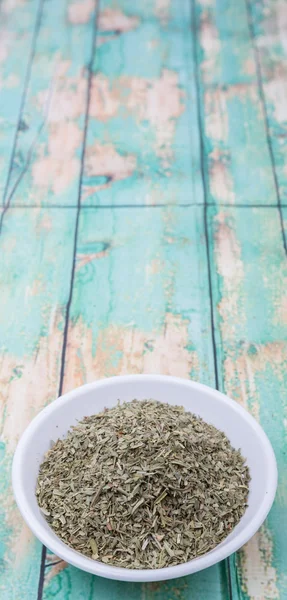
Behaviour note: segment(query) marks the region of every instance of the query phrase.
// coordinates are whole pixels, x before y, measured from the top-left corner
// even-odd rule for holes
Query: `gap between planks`
[[[170,203],[166,204],[162,203],[157,205],[139,204],[99,205],[81,205],[81,211],[87,209],[101,210],[114,209],[150,209],[167,208],[171,207],[175,208],[208,207],[224,207],[232,209],[274,209],[278,210],[278,204],[243,204],[221,203],[192,203],[182,204]],[[9,207],[10,210],[29,209],[29,210],[50,209],[71,209],[78,210],[78,204],[70,205],[44,204],[38,205],[22,205],[16,204]],[[281,208],[287,208],[287,204],[281,203]]]
[[[246,11],[249,31],[254,53],[255,64],[258,88],[262,109],[267,144],[269,152],[271,166],[273,175],[274,185],[277,201],[277,206],[279,213],[282,241],[284,248],[285,254],[287,257],[287,243],[284,226],[284,219],[282,209],[284,207],[281,201],[278,178],[276,168],[275,158],[272,143],[270,129],[269,119],[266,100],[265,96],[263,80],[260,57],[257,44],[251,5],[250,0],[245,0]]]
[[[84,111],[84,124],[83,139],[81,153],[81,164],[78,183],[78,196],[77,200],[74,236],[74,241],[71,273],[70,278],[70,289],[68,299],[65,310],[65,322],[64,326],[60,368],[60,377],[59,382],[58,395],[62,396],[64,377],[65,365],[69,323],[70,315],[70,310],[72,301],[74,282],[78,236],[79,223],[81,207],[82,184],[83,180],[85,155],[90,107],[93,70],[93,63],[96,50],[96,45],[98,26],[98,17],[100,8],[99,3],[95,0],[93,10],[94,20],[91,43],[91,52],[88,67],[88,75]],[[38,585],[37,600],[42,600],[43,596],[45,577],[46,560],[47,548],[42,544],[42,551]]]

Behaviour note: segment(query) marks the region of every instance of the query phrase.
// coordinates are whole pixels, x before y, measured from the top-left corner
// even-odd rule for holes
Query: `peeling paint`
[[[125,33],[135,29],[139,26],[140,22],[139,18],[135,16],[131,16],[126,14],[120,10],[111,8],[106,8],[100,12],[99,17],[98,27],[100,32],[108,32],[110,31],[115,32],[118,34]]]
[[[151,276],[156,275],[162,271],[164,267],[164,266],[161,260],[156,258],[152,260],[151,263],[146,266],[146,277],[148,280]]]
[[[184,92],[179,88],[178,73],[167,70],[164,70],[158,80],[151,82],[137,78],[132,78],[129,82],[130,93],[127,100],[127,106],[131,111],[135,113],[136,117],[140,121],[148,120],[154,128],[156,133],[156,153],[162,160],[163,167],[168,168],[172,162],[173,152],[172,144],[175,133],[176,121],[184,111]]]
[[[54,314],[50,325],[51,329],[49,337],[40,339],[38,348],[30,359],[17,360],[12,358],[7,354],[2,354],[0,359],[1,381],[0,404],[1,440],[5,443],[6,457],[6,462],[10,460],[20,436],[31,420],[44,406],[47,401],[53,399],[55,395],[55,381],[58,376],[58,363],[57,359],[61,346],[62,333],[59,328],[59,315]],[[35,539],[32,533],[23,520],[14,501],[10,485],[5,494],[1,496],[1,505],[5,515],[5,528],[11,532],[8,539],[9,554],[13,555],[14,567],[19,568],[29,553],[32,555],[32,548],[35,544]],[[12,468],[9,464],[9,473]],[[35,385],[38,380],[39,386]]]
[[[144,78],[122,76],[115,80],[111,86],[109,79],[102,74],[95,76],[93,80],[91,100],[91,116],[104,122],[116,116],[121,108],[131,114],[139,123],[148,121],[155,131],[156,138],[155,147],[155,152],[162,160],[163,167],[167,169],[171,165],[173,154],[173,142],[175,134],[177,120],[185,110],[184,100],[185,96],[179,85],[178,73],[165,69],[157,80],[152,81]]]
[[[230,157],[228,152],[220,150],[219,148],[215,148],[209,155],[209,162],[210,190],[213,198],[219,203],[226,202],[230,204],[235,204],[235,196],[232,177],[230,171]]]
[[[175,228],[171,214],[165,213],[157,230],[154,226],[157,210],[151,210],[143,236],[156,240],[153,252],[131,241],[130,232],[136,225],[137,236],[141,225],[132,210],[127,226],[119,234],[117,216],[109,215],[113,225],[103,233],[107,212],[101,222],[101,241],[78,246],[73,300],[80,295],[69,324],[65,389],[98,377],[129,372],[162,372],[187,377],[191,375],[211,382],[212,365],[209,326],[206,319],[208,294],[201,214],[189,238],[195,213],[188,211],[187,226]],[[179,2],[176,17],[172,0],[164,0],[132,5],[136,16],[119,1],[104,2],[98,21],[97,56],[101,56],[101,73],[96,62],[92,86],[84,187],[84,195],[106,189],[116,181],[123,192],[119,204],[135,183],[146,203],[177,201],[180,195],[201,200],[193,68],[191,61],[189,3]],[[265,527],[242,551],[242,587],[237,593],[248,600],[277,600],[284,588],[283,542],[281,510],[286,508],[286,478],[284,472],[283,437],[286,433],[281,392],[285,390],[287,350],[284,328],[287,322],[282,249],[279,226],[264,212],[269,231],[275,231],[274,238],[267,237],[267,227],[252,231],[259,244],[241,233],[252,217],[252,210],[235,214],[231,211],[219,214],[216,223],[215,251],[209,253],[217,268],[212,270],[219,363],[228,393],[269,426],[279,458],[280,482],[276,503]],[[211,198],[218,202],[275,204],[274,183],[255,73],[254,51],[250,42],[244,3],[228,2],[223,11],[220,2],[201,0],[195,10],[200,14],[200,86],[203,90],[205,153]],[[75,202],[83,137],[83,109],[86,100],[88,51],[90,36],[94,3],[90,0],[66,2],[63,12],[57,10],[61,3],[51,0],[40,26],[24,109],[25,116],[17,140],[15,174],[26,160],[29,136],[43,118],[44,126],[32,157],[30,170],[16,201],[39,201]],[[23,428],[41,407],[56,396],[67,279],[53,267],[35,265],[35,274],[30,278],[31,257],[26,257],[34,235],[39,244],[32,249],[40,257],[48,240],[56,241],[52,211],[36,219],[23,242],[28,219],[5,233],[11,210],[5,216],[1,249],[8,258],[18,252],[29,264],[20,301],[23,312],[13,309],[13,321],[8,319],[8,344],[0,358],[3,379],[1,403],[4,441],[7,445],[5,480],[9,481],[11,453]],[[269,123],[281,196],[285,192],[286,74],[286,4],[280,0],[275,2],[251,3]],[[1,188],[5,183],[22,93],[38,6],[34,0],[3,0],[0,43],[1,93],[8,92],[2,104],[8,114],[1,114]],[[0,502],[6,513],[3,538],[6,545],[3,570],[6,586],[3,597],[27,595],[32,598],[38,582],[41,552],[13,505],[10,486]],[[122,287],[122,279],[115,276],[115,252],[125,247],[131,253],[137,248],[146,253],[146,260],[141,263],[140,274],[151,293],[143,315],[129,321],[129,290],[121,296],[121,306],[113,309]],[[217,567],[182,583],[142,585],[140,595],[223,598],[226,585]],[[48,557],[46,572],[47,597],[56,594],[64,598],[71,593],[70,567],[65,578],[58,575],[66,565],[61,560],[57,565]],[[84,575],[87,586],[80,591],[82,595],[119,595],[124,588],[109,588]],[[57,261],[64,260],[68,276],[72,246],[63,259],[64,247],[54,242],[49,248],[49,255],[57,248]],[[95,285],[88,300],[83,289],[86,266],[95,274]],[[135,37],[147,53],[148,60],[131,56]],[[19,274],[14,264],[15,271],[6,269],[14,288],[10,303],[19,288]],[[99,304],[98,281],[104,281],[107,287],[103,309]],[[73,238],[73,228],[64,231],[64,218],[59,231],[67,246]],[[25,310],[35,302],[40,309],[31,311],[29,325]],[[49,59],[49,67],[39,77],[39,66]],[[157,182],[151,187],[146,183],[150,172]],[[277,249],[278,261],[271,257],[270,248]],[[182,136],[184,125],[189,132],[192,138]],[[132,140],[129,147],[122,132]],[[93,227],[88,234],[95,240]]]
[[[32,546],[35,545],[35,539],[33,534],[24,521],[15,503],[11,486],[10,485],[6,491],[5,495],[1,495],[1,506],[5,516],[5,521],[2,525],[8,531],[13,532],[13,534],[9,536],[7,547],[7,553],[13,557],[13,565],[14,569],[19,569],[28,553],[32,551]],[[9,466],[11,470],[11,460]]]
[[[273,566],[273,546],[272,539],[265,525],[260,530],[241,551],[240,556],[243,589],[250,600],[279,600],[280,596],[277,586],[277,581],[276,570]]]
[[[286,74],[277,76],[276,77],[276,72],[272,77],[271,81],[266,81],[265,86],[266,93],[272,112],[272,118],[280,124],[287,126],[286,101],[287,88],[286,79]]]
[[[258,99],[258,94],[255,86],[244,83],[239,83],[221,87],[211,88],[206,90],[204,99],[205,107],[205,117],[206,131],[207,135],[215,141],[222,143],[223,142],[227,143],[230,127],[230,123],[228,102],[235,98],[242,98],[243,102],[249,101],[258,104],[258,110],[261,110]],[[246,125],[243,122],[242,126]]]
[[[1,30],[0,43],[0,63],[4,63],[8,57],[11,45],[15,42],[15,34],[9,31],[3,30]]]
[[[1,436],[6,445],[7,453],[13,453],[19,438],[32,419],[44,406],[47,402],[55,398],[55,381],[57,381],[59,368],[58,359],[62,341],[62,333],[59,326],[62,319],[60,313],[52,311],[50,321],[50,331],[47,337],[40,338],[38,346],[32,358],[26,357],[20,361],[4,353],[0,358],[1,381],[0,402],[0,419],[3,423]],[[13,377],[13,372],[19,368],[19,376]],[[25,368],[21,367],[25,361]]]
[[[159,373],[181,377],[188,378],[192,369],[196,372],[199,368],[197,355],[195,351],[189,351],[187,347],[189,343],[188,334],[188,321],[177,315],[167,312],[161,333],[149,332],[144,332],[132,327],[124,327],[110,324],[107,329],[101,330],[96,343],[96,352],[94,356],[92,349],[95,342],[92,338],[92,331],[79,319],[75,324],[71,324],[69,330],[69,344],[67,360],[68,367],[64,384],[65,391],[102,377],[117,375],[141,373]]]
[[[217,321],[220,358],[219,367],[224,384],[224,391],[247,409],[264,428],[274,446],[279,468],[279,485],[274,507],[265,525],[242,550],[238,573],[241,583],[241,594],[247,600],[273,600],[281,598],[281,591],[284,587],[284,554],[285,541],[280,540],[281,521],[286,507],[286,479],[281,466],[285,459],[285,445],[284,416],[286,412],[285,400],[287,347],[283,315],[285,308],[285,291],[284,282],[286,258],[279,242],[280,224],[277,215],[266,211],[262,214],[259,209],[250,210],[247,215],[238,214],[237,209],[230,208],[216,214],[213,221],[215,263],[217,272],[213,279],[219,317]]]
[[[105,189],[111,185],[116,181],[123,180],[131,177],[136,167],[136,158],[131,155],[123,155],[117,152],[112,144],[101,144],[97,142],[94,145],[87,148],[85,160],[85,177],[91,179],[90,185],[86,188],[84,193],[85,197],[101,189]],[[99,177],[99,183],[93,184],[93,180]]]
[[[12,12],[16,10],[21,8],[25,4],[27,0],[3,0],[1,4],[1,12],[6,15],[8,15]]]
[[[4,302],[0,320],[1,336],[0,370],[1,382],[0,386],[1,468],[0,486],[1,526],[1,551],[2,573],[0,580],[0,596],[8,600],[23,596],[32,598],[37,589],[41,559],[41,546],[25,524],[16,506],[11,489],[11,466],[13,454],[20,435],[42,408],[57,397],[63,334],[63,314],[69,287],[69,275],[75,218],[75,212],[35,209],[10,209],[5,216],[5,224],[0,238],[1,252],[16,237],[14,249],[6,254],[5,269],[3,263],[0,270],[1,292]]]
[[[155,0],[155,14],[156,16],[160,21],[163,25],[167,25],[167,24],[169,20],[171,5],[171,0]]]
[[[39,0],[33,0],[21,2],[21,0],[3,0],[1,4],[0,29],[0,83],[1,111],[0,124],[1,128],[0,143],[0,188],[2,194],[6,188],[6,184],[10,174],[10,160],[18,124],[18,118],[21,106],[27,68],[30,58],[31,45],[33,41],[33,34],[38,13]]]
[[[64,123],[51,124],[47,148],[41,148],[38,152],[38,159],[33,163],[32,170],[32,174],[35,185],[45,189],[51,188],[56,195],[60,194],[67,189],[79,174],[80,166],[80,162],[79,158],[75,156],[77,150],[80,146],[82,139],[82,133],[79,126],[72,122]],[[63,151],[63,145],[65,145],[65,154]]]
[[[202,98],[205,133],[205,150],[210,168],[210,189],[212,201],[242,204],[268,204],[274,193],[274,184],[266,135],[264,119],[258,86],[255,54],[249,34],[246,8],[240,3],[228,2],[224,12],[219,3],[201,0],[199,12],[200,86],[202,90]],[[223,165],[213,162],[211,156],[215,150],[223,156]],[[256,5],[255,14],[260,10]],[[256,178],[256,185],[252,184]]]
[[[38,234],[42,235],[42,230],[48,231],[48,232],[52,231],[53,227],[53,221],[50,215],[46,213],[39,219],[39,220],[37,224],[37,230]]]
[[[101,258],[104,258],[107,254],[109,249],[109,245],[104,249],[97,251],[99,252],[83,253],[84,254],[79,253],[77,254],[76,265],[76,269],[77,271],[81,269],[83,267],[92,262]]]
[[[71,67],[71,60],[62,60],[60,56],[56,56],[54,60],[55,63],[53,80],[49,89],[38,93],[37,100],[39,108],[43,110],[47,103],[49,96],[50,96],[49,112],[48,117],[48,124],[55,124],[76,119],[82,116],[87,84],[85,71],[83,68],[78,76],[69,75],[69,70]]]
[[[49,568],[47,574],[45,574],[45,587],[47,587],[52,579],[60,574],[68,565],[68,563],[62,560],[59,563],[54,565]]]
[[[250,15],[253,24],[262,80],[262,85],[265,101],[270,139],[274,160],[276,174],[281,202],[287,197],[287,189],[286,180],[287,172],[286,149],[287,119],[286,110],[287,88],[287,69],[286,14],[286,6],[284,1],[276,0],[276,2],[265,1],[260,4],[250,5]]]
[[[206,135],[214,141],[223,142],[227,142],[228,136],[228,113],[226,103],[226,96],[219,88],[214,90],[206,90],[204,99],[205,111],[205,121]]]
[[[260,421],[260,395],[257,389],[256,380],[269,366],[276,375],[279,380],[283,381],[285,372],[284,363],[287,359],[287,344],[280,342],[275,342],[264,345],[260,345],[252,346],[255,352],[250,352],[250,348],[248,344],[244,346],[241,353],[237,356],[230,350],[228,355],[225,359],[224,366],[226,393],[238,401],[248,410],[252,413],[256,420]]]
[[[70,61],[56,60],[55,75],[50,89],[39,93],[37,99],[38,104],[42,111],[49,104],[47,120],[47,124],[49,135],[46,143],[38,143],[37,156],[32,165],[32,174],[34,185],[47,191],[51,189],[55,195],[62,194],[77,178],[80,168],[80,159],[78,155],[78,150],[81,146],[83,133],[78,121],[82,114],[85,103],[85,96],[87,83],[84,71],[77,77],[69,76]]]
[[[68,6],[68,18],[70,23],[75,25],[88,23],[92,16],[95,8],[95,0],[81,0],[73,3]]]
[[[218,57],[220,50],[220,40],[215,26],[209,17],[209,12],[204,10],[202,13],[200,23],[200,41],[204,56],[204,58],[201,64],[201,68],[205,84],[212,83],[214,75],[218,68]]]
[[[93,77],[92,82],[90,109],[90,117],[104,121],[112,118],[116,115],[120,105],[120,92],[115,85],[111,89],[109,79],[100,73]]]
[[[241,329],[246,327],[246,299],[243,285],[244,279],[244,271],[239,242],[236,238],[234,228],[225,213],[219,213],[216,218],[215,245],[215,253],[218,273],[222,278],[222,297],[218,307],[218,311],[221,318],[220,325],[221,336],[228,349],[227,355],[224,360],[224,377],[226,393],[237,400],[246,408],[251,411],[254,417],[259,421],[260,399],[257,391],[256,380],[258,373],[264,372],[269,364],[279,380],[283,380],[283,368],[284,360],[287,360],[287,344],[277,341],[266,344],[258,344],[250,346],[247,342],[242,342],[241,349],[238,351],[238,322]]]
[[[282,286],[283,294],[279,299],[279,300],[275,307],[274,322],[276,324],[287,325],[287,295],[286,297],[287,282],[285,278],[283,278]]]
[[[244,311],[242,311],[242,305],[244,297],[243,292],[243,265],[239,243],[235,236],[233,228],[229,225],[227,216],[222,212],[217,215],[216,222],[215,245],[215,250],[218,274],[222,277],[224,289],[221,302],[218,307],[219,313],[222,319],[221,326],[223,333],[224,340],[229,343],[235,342],[236,328],[236,321],[233,315],[238,315],[244,322]]]
[[[245,61],[243,67],[243,73],[244,73],[250,76],[255,76],[256,74],[256,65],[254,59],[254,57],[248,57]]]

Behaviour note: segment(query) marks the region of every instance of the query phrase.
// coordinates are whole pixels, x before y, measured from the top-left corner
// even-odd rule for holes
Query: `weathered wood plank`
[[[12,200],[16,204],[36,204],[52,196],[57,205],[65,205],[69,202],[76,205],[78,198],[78,182],[81,165],[81,156],[84,137],[84,127],[87,98],[88,73],[85,68],[90,58],[93,46],[93,35],[95,20],[95,2],[89,8],[86,23],[82,23],[82,12],[77,4],[69,2],[54,2],[45,5],[39,36],[37,40],[28,91],[23,112],[23,126],[17,139],[16,156],[11,175],[9,195],[14,188],[14,196]],[[67,227],[71,220],[64,211],[59,220],[63,229],[63,236],[68,235],[67,253],[62,256],[62,276],[70,277],[70,271],[73,259],[73,243],[77,212],[72,210],[73,218],[69,234],[63,223],[67,220]],[[36,559],[29,554],[29,548],[24,539],[22,553],[27,549],[27,558],[22,560],[19,570],[19,582],[16,578],[17,590],[28,585],[27,571]],[[59,331],[58,340],[56,334],[49,340],[51,353],[55,350],[54,360],[60,369],[61,346],[63,342],[63,331]],[[12,405],[11,424],[17,424],[17,414],[23,428],[27,422],[20,410],[16,413]],[[60,295],[64,292],[69,292],[70,280],[65,283],[60,278],[54,291]],[[34,593],[38,584],[38,572],[34,570],[33,581],[27,597]],[[10,535],[11,540],[18,542],[19,528],[16,524]],[[11,573],[7,572],[3,585],[11,588]],[[52,396],[57,396],[59,384],[58,377],[59,373],[55,372],[55,389]],[[50,257],[56,257],[55,243],[49,249]],[[51,277],[48,267],[44,266],[43,280],[46,276]],[[33,328],[29,334],[27,328],[26,337],[33,338]],[[11,555],[7,554],[9,547],[4,558],[11,562]],[[10,389],[8,398],[16,402]],[[35,252],[35,245],[31,240],[31,252]],[[10,336],[10,327],[6,323],[6,331]],[[7,438],[12,433],[8,429]],[[54,350],[53,343],[58,346]],[[44,367],[40,363],[39,370]],[[17,289],[22,287],[17,283]],[[32,395],[31,402],[35,400]]]
[[[191,34],[192,18],[189,0],[163,0],[156,2],[135,3],[125,0],[102,0],[98,28],[98,33],[87,142],[83,202],[96,205],[173,204],[200,204],[203,200],[199,156],[199,145]]]
[[[209,208],[209,235],[214,261],[212,265],[212,280],[218,361],[221,387],[224,391],[247,408],[261,423],[272,443],[277,457],[279,472],[279,489],[274,506],[265,524],[260,531],[245,547],[239,555],[238,576],[233,578],[233,583],[240,586],[233,589],[235,598],[254,600],[278,600],[286,597],[286,560],[287,548],[284,527],[286,523],[286,471],[284,467],[286,459],[286,405],[287,315],[286,292],[287,264],[282,241],[279,213],[276,208],[256,208],[252,209],[226,208],[220,210]]]
[[[9,176],[10,161],[12,157],[18,131],[18,126],[22,127],[21,118],[21,109],[25,92],[26,80],[29,75],[34,46],[38,31],[38,22],[41,14],[42,0],[3,0],[0,4],[0,129],[0,185],[1,203],[7,199],[7,187]]]
[[[165,600],[197,600],[202,598],[209,600],[227,600],[228,596],[226,585],[226,579],[223,564],[216,568],[212,567],[201,573],[197,573],[190,577],[186,577],[167,582],[163,582],[147,584],[136,584],[113,581],[91,576],[70,566],[64,569],[61,564],[58,568],[53,566],[54,572],[47,568],[46,583],[43,600],[88,600]]]
[[[0,367],[1,388],[0,393],[1,452],[0,505],[1,509],[0,528],[1,569],[0,574],[0,597],[6,600],[36,598],[42,549],[24,523],[13,500],[10,477],[12,455],[19,437],[30,421],[46,403],[58,396],[61,348],[63,341],[63,330],[65,315],[65,307],[69,293],[74,231],[76,211],[10,209],[5,215],[0,242],[0,251],[5,260],[0,265],[1,296],[0,333],[1,344]]]
[[[266,109],[267,124],[278,184],[278,189],[281,203],[287,202],[287,114],[286,110],[287,98],[287,49],[286,38],[287,18],[286,3],[281,0],[262,0],[247,3],[251,30],[253,34],[258,60],[258,66],[260,73]]]
[[[195,378],[214,386],[206,253],[204,234],[203,208],[146,207],[129,209],[82,209],[80,218],[73,297],[70,313],[64,384],[65,391],[96,378],[126,373],[157,372]],[[147,585],[132,585],[106,581],[78,572],[62,564],[47,569],[43,598],[47,600],[56,596],[58,600],[69,600],[81,598],[116,600],[125,597],[132,600],[140,597],[155,600],[167,597],[187,600],[200,598],[203,591],[205,600],[227,598],[225,565],[218,565],[207,571],[175,582]]]
[[[202,218],[202,209],[181,209],[146,208],[130,210],[126,209],[84,210],[81,215],[77,256],[77,265],[68,339],[67,366],[64,382],[65,391],[88,381],[117,374],[145,372],[160,372],[214,382],[213,373],[209,368],[212,358],[210,339],[209,298],[206,293],[207,280],[205,246]]]
[[[23,126],[18,136],[15,160],[13,166],[9,191],[13,190],[15,182],[19,181],[11,202],[14,205],[77,205],[78,189],[78,182],[81,166],[81,155],[84,137],[85,112],[88,81],[88,68],[92,50],[96,14],[96,0],[87,0],[83,3],[72,0],[50,0],[44,4],[41,25],[36,45],[35,52],[23,114]]]
[[[216,2],[212,0],[193,0],[197,17],[198,54],[202,117],[204,128],[204,159],[206,171],[209,177],[208,194],[208,203],[245,204],[276,204],[277,200],[274,185],[274,179],[266,135],[263,109],[258,86],[254,50],[249,30],[245,0]]]
[[[195,5],[196,19],[191,16],[188,0],[148,0],[144,3],[103,0],[90,111],[83,203],[109,205],[202,203],[192,41],[189,28],[200,22],[200,42],[196,58],[200,66],[200,89],[204,103],[204,166],[209,179],[208,202],[244,204],[276,204],[276,192],[267,142],[254,53],[244,0],[217,2],[202,0]],[[84,210],[81,216],[75,285],[68,338],[66,390],[92,378],[122,372],[161,371],[190,376],[214,385],[203,217],[201,209],[156,209]],[[286,486],[283,454],[286,450],[283,409],[286,356],[286,305],[283,285],[287,275],[277,211],[236,208],[223,212],[209,211],[209,227],[220,386],[244,403],[261,421],[275,446],[281,474],[278,499],[264,529],[230,565],[234,600],[277,600],[287,594],[284,572],[285,540],[282,533],[286,508]],[[57,394],[64,311],[68,293],[67,277],[71,266],[75,211],[12,211],[5,216],[3,237],[0,246],[9,263],[1,266],[6,306],[0,318],[4,349],[0,366],[4,379],[3,440],[10,445],[1,458],[5,476],[1,496],[5,515],[0,532],[4,564],[0,593],[7,600],[36,597],[40,547],[30,538],[12,506],[8,475],[12,449],[21,430],[39,408]],[[21,178],[13,198],[14,204],[41,204],[76,205],[87,86],[86,66],[90,56],[95,9],[93,0],[45,2],[42,25],[36,48],[8,193]],[[66,565],[47,554],[44,598],[62,600],[137,598],[157,600],[167,597],[227,599],[226,574],[222,565],[187,579],[157,585],[129,585],[93,578]],[[286,200],[285,119],[286,75],[282,60],[286,55],[282,1],[252,2],[251,10],[262,73],[268,121],[281,197]],[[0,154],[6,158],[0,174],[0,188],[5,186],[25,76],[22,55],[28,56],[36,14],[36,1],[3,0],[2,28],[12,36],[0,39],[0,49],[5,59],[1,73],[6,121],[1,133]],[[41,381],[43,395],[35,397],[35,380]],[[15,569],[13,551],[18,552]]]

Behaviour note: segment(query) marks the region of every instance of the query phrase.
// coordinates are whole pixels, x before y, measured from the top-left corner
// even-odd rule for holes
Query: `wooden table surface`
[[[95,0],[0,0],[0,184],[3,200],[0,243],[1,312],[0,316],[1,372],[0,596],[2,600],[272,600],[287,599],[286,359],[287,321],[287,3],[283,0],[103,0],[96,5]],[[140,372],[155,372],[193,378],[230,394],[259,420],[273,443],[279,466],[279,487],[274,507],[260,532],[236,556],[201,573],[175,581],[152,584],[126,584],[93,577],[63,563],[38,543],[24,524],[13,501],[10,476],[12,455],[20,434],[38,411],[61,393],[98,377]]]

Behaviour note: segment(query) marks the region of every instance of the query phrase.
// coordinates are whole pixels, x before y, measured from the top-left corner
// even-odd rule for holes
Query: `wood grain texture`
[[[273,329],[273,323],[265,323],[265,315],[272,315],[272,294],[264,296],[258,281],[258,270],[261,266],[260,280],[268,281],[271,264],[276,264],[277,271],[269,286],[284,305],[284,289],[280,285],[286,262],[286,236],[282,230],[282,211],[277,209],[239,210],[213,209],[215,224],[210,225],[208,238],[211,260],[212,290],[216,337],[218,381],[220,388],[242,402],[249,402],[258,398],[256,417],[261,420],[272,440],[272,429],[277,432],[275,447],[282,469],[286,450],[285,433],[281,426],[286,404],[284,397],[284,367],[286,359],[286,348],[284,344],[284,329],[281,327],[282,343],[277,340],[279,329]],[[272,132],[269,127],[264,86],[262,80],[249,3],[217,3],[203,2],[199,16],[199,47],[203,53],[198,53],[199,79],[202,102],[201,106],[204,160],[203,169],[206,179],[207,201],[225,205],[280,205],[281,199],[278,187],[272,145]],[[267,524],[238,557],[230,562],[230,574],[233,599],[247,598],[253,600],[279,598],[287,592],[282,558],[286,552],[285,540],[279,530],[286,511],[278,501],[274,508],[272,525]],[[270,354],[253,366],[244,355],[244,347],[263,335],[263,329]],[[271,405],[274,410],[273,424],[268,419],[269,395],[272,389],[268,385],[272,368],[274,368],[273,385],[278,400]],[[251,279],[244,279],[253,257],[255,257]],[[233,99],[233,106],[221,98],[227,95]],[[245,247],[244,259],[241,259],[240,243]],[[272,356],[272,344],[277,350],[277,358]],[[276,372],[273,363],[274,359],[280,367]],[[219,286],[222,277],[225,287]],[[249,190],[257,196],[249,197]],[[284,308],[280,318],[284,321]],[[234,360],[239,360],[239,365],[234,365]],[[254,353],[258,354],[255,342]],[[232,31],[236,34],[232,42]],[[220,255],[220,263],[215,259]],[[257,114],[252,110],[256,106]]]
[[[209,182],[208,191],[208,202],[244,205],[276,204],[277,200],[274,188],[274,179],[266,132],[263,109],[256,68],[256,58],[249,28],[245,0],[225,0],[218,2],[201,0],[197,3],[193,0],[195,8],[198,44],[199,80],[201,95],[201,107],[204,132],[204,161]]]
[[[10,178],[10,156],[13,161],[19,132],[24,126],[22,119],[23,103],[25,99],[34,50],[39,28],[39,21],[42,9],[42,0],[23,1],[19,0],[3,0],[0,4],[0,124],[1,128],[0,141],[0,191],[3,203],[7,201]]]
[[[64,382],[64,391],[98,378],[127,373],[159,372],[198,379],[213,385],[214,377],[209,367],[212,362],[212,354],[210,329],[209,298],[206,292],[207,277],[206,254],[203,227],[202,208],[175,209],[171,208],[129,209],[85,210],[81,212],[76,258],[76,270],[70,318],[66,359],[67,365]]]
[[[203,200],[202,184],[199,174],[199,142],[191,32],[193,27],[190,0],[132,2],[128,0],[102,0],[98,26],[97,42],[88,129],[83,202],[96,205],[200,204]]]
[[[98,378],[127,373],[161,373],[193,378],[214,386],[212,355],[209,296],[207,292],[207,265],[204,232],[203,207],[127,209],[85,209],[81,210],[76,257],[76,266],[67,345],[64,391]],[[102,581],[94,577],[77,573],[78,585],[84,599],[90,593],[92,598],[119,599],[123,597],[162,598],[165,594],[185,600],[198,597],[200,590],[205,589],[205,598],[223,597],[227,593],[225,566],[219,564],[206,573],[174,582],[149,585],[133,585]],[[43,598],[50,599],[57,588],[59,600],[75,598],[75,570],[62,564],[51,568],[47,567]]]
[[[0,272],[1,290],[0,332],[1,346],[0,376],[1,386],[0,422],[1,426],[1,484],[0,501],[1,511],[0,546],[1,552],[0,597],[4,599],[34,598],[37,590],[41,556],[40,545],[25,525],[13,501],[10,478],[11,460],[19,437],[29,422],[44,406],[58,395],[61,350],[66,303],[69,291],[73,234],[76,211],[30,211],[10,209],[5,216],[0,241],[1,255],[5,255],[5,264],[1,262]]]
[[[51,569],[47,568],[47,582],[44,592],[43,599],[50,600],[56,598],[60,600],[120,600],[124,598],[128,600],[161,600],[165,598],[169,600],[198,600],[199,598],[224,599],[228,598],[228,593],[226,585],[226,578],[223,565],[205,570],[204,574],[199,572],[192,577],[178,579],[174,581],[145,584],[134,584],[103,579],[98,577],[93,577],[86,573],[78,571],[72,567],[65,568],[58,574],[48,573]]]
[[[281,0],[265,1],[248,2],[248,11],[251,30],[254,38],[254,43],[257,55],[258,67],[266,108],[266,121],[276,175],[279,195],[281,203],[287,203],[287,161],[286,157],[287,147],[287,114],[286,110],[287,94],[287,51],[286,36],[287,18],[286,3]]]
[[[92,0],[86,4],[85,13],[80,5],[73,0],[44,0],[39,32],[35,46],[35,53],[27,88],[23,111],[23,125],[18,135],[9,190],[17,185],[11,201],[12,205],[76,206],[78,199],[78,185],[81,168],[81,158],[84,140],[86,100],[88,89],[88,69],[93,43],[93,37],[96,15],[96,1]]]
[[[0,597],[6,600],[122,600],[279,600],[287,598],[286,561],[286,375],[287,279],[286,138],[286,4],[281,0],[150,0],[139,2],[125,0],[1,0],[0,9],[0,100],[1,104],[0,185],[4,203],[0,228],[0,263],[1,302],[0,321],[1,357]],[[99,377],[138,372],[162,372],[196,379],[229,393],[260,421],[273,443],[279,465],[279,486],[275,504],[263,528],[237,556],[204,572],[172,582],[134,585],[104,580],[76,570],[42,549],[24,525],[12,499],[10,480],[11,459],[18,437],[32,417],[59,393]]]
[[[286,523],[286,474],[284,467],[286,460],[286,409],[287,405],[286,386],[287,334],[286,290],[287,262],[281,239],[280,217],[277,209],[248,209],[248,216],[245,209],[239,210],[225,207],[219,211],[214,208],[209,208],[209,228],[213,254],[212,280],[217,337],[218,365],[222,389],[249,410],[261,424],[272,442],[278,463],[279,475],[278,491],[273,509],[261,530],[241,551],[237,565],[238,571],[238,587],[235,591],[239,597],[250,600],[286,598],[286,581],[285,557],[287,552],[286,539],[281,526]]]

